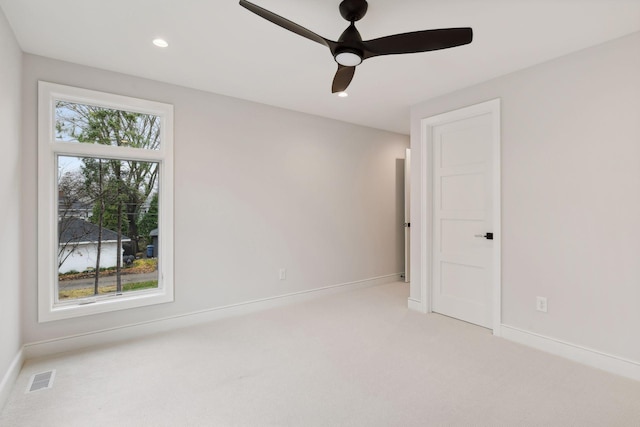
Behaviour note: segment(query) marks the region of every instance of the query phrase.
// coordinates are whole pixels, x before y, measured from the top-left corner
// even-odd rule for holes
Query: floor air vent
[[[45,389],[49,389],[52,388],[53,382],[55,375],[55,370],[39,373],[32,376],[27,389],[27,393],[33,392]]]

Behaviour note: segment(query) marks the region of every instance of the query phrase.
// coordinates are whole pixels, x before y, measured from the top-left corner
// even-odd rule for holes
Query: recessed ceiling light
[[[338,96],[344,98],[348,97],[348,93],[343,91],[342,92],[338,92]]]
[[[168,47],[168,42],[163,39],[159,38],[157,38],[153,40],[153,44],[159,47],[164,48]]]

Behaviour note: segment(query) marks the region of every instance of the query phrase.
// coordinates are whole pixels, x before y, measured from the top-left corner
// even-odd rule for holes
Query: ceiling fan
[[[367,0],[344,0],[340,3],[339,8],[342,17],[351,23],[346,30],[342,33],[337,42],[325,38],[287,19],[245,0],[240,0],[240,5],[259,16],[301,36],[328,47],[338,65],[338,69],[335,75],[332,86],[332,93],[345,91],[353,79],[356,66],[366,59],[383,55],[413,53],[444,49],[468,44],[472,41],[473,33],[471,28],[453,28],[426,30],[399,34],[363,41],[354,23],[364,17],[368,8]]]

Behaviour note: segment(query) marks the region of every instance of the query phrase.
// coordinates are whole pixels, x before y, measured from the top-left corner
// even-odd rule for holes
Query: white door
[[[497,129],[494,119],[495,112],[484,112],[467,117],[452,113],[450,119],[445,119],[430,127],[433,154],[432,169],[433,195],[432,214],[433,233],[432,250],[432,311],[490,328],[494,328],[494,261],[496,240],[492,240],[496,231],[494,221],[496,175],[494,145]]]
[[[405,251],[405,282],[410,282],[410,209],[410,170],[411,156],[410,158],[411,150],[406,148],[404,176],[404,197],[405,205],[404,209]]]

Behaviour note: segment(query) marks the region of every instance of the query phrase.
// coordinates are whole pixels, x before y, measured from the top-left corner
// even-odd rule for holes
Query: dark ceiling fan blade
[[[413,53],[444,49],[467,44],[471,42],[473,38],[473,33],[472,28],[451,28],[419,31],[393,35],[362,42],[365,50],[363,59],[383,55]]]
[[[343,66],[338,63],[338,69],[335,75],[332,86],[332,93],[342,92],[346,90],[353,78],[355,71],[356,66]]]
[[[292,32],[330,48],[336,43],[327,39],[291,21],[265,9],[250,2],[245,0],[240,0],[239,4],[250,11],[263,18]]]

